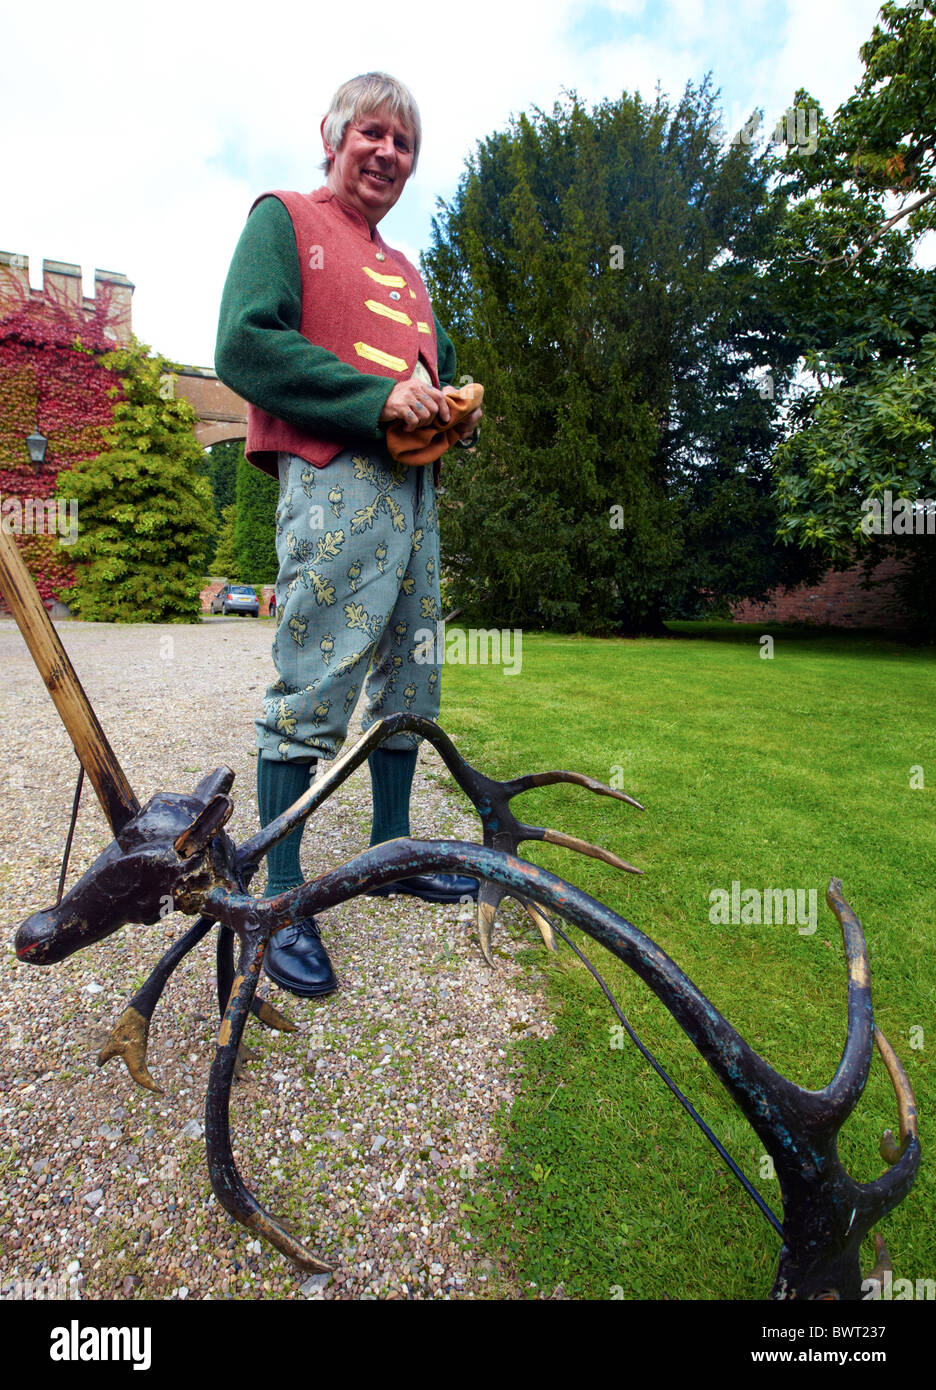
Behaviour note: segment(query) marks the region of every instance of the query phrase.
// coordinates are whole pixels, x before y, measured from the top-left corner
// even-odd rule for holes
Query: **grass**
[[[925,1162],[911,1196],[883,1224],[897,1277],[932,1278],[936,1268],[934,1193],[926,1157],[934,1132],[934,920],[932,867],[936,859],[936,654],[855,635],[716,624],[674,624],[671,639],[619,641],[524,633],[522,672],[510,678],[499,667],[445,666],[442,723],[468,761],[497,778],[561,766],[616,784],[645,804],[646,814],[575,787],[536,789],[513,804],[520,817],[609,847],[646,871],[640,880],[566,850],[527,843],[523,853],[604,901],[654,939],[772,1066],[804,1086],[823,1087],[839,1064],[846,1023],[846,977],[840,932],[823,899],[830,877],[839,877],[868,937],[876,1020],[898,1052],[916,1089]],[[525,956],[532,986],[545,986],[556,1018],[556,1033],[545,1041],[504,1039],[522,1056],[524,1083],[510,1116],[503,1116],[504,1156],[500,1166],[465,1185],[466,1216],[479,1249],[534,1296],[562,1285],[568,1295],[592,1298],[762,1298],[773,1281],[780,1239],[632,1045],[615,1046],[614,1017],[584,969],[565,947],[551,959],[532,940]],[[635,975],[576,932],[633,1024],[779,1215],[779,1189],[756,1135],[664,1008]],[[818,925],[713,925],[711,893],[741,887],[817,890]],[[896,1108],[883,1065],[875,1057],[865,1095],[840,1135],[839,1152],[854,1177],[867,1182],[882,1171],[876,1145],[884,1127],[896,1128]],[[774,635],[774,659],[762,659],[759,637]]]

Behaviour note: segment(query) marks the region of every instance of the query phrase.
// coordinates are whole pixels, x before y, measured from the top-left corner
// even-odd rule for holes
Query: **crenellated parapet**
[[[135,285],[122,273],[96,269],[94,277],[95,291],[94,298],[83,295],[81,267],[73,264],[49,259],[43,259],[43,284],[41,289],[32,288],[29,279],[29,258],[25,255],[0,251],[0,311],[12,312],[22,308],[41,313],[43,308],[59,313],[64,310],[78,311],[90,321],[99,318],[103,309],[106,319],[103,334],[116,345],[129,343],[132,332],[132,296]]]

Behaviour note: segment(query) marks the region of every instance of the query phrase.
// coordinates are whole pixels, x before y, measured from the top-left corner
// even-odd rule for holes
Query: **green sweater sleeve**
[[[440,383],[444,385],[451,385],[454,381],[456,370],[456,355],[454,346],[434,313],[438,353],[438,372]]]
[[[278,198],[264,197],[249,217],[236,248],[222,296],[215,359],[218,377],[245,399],[311,435],[383,438],[379,416],[395,383],[394,379],[362,373],[325,349],[311,343],[298,331],[301,320],[301,276],[293,226],[287,209]],[[437,321],[440,381],[451,382],[455,369],[455,351],[448,337]]]

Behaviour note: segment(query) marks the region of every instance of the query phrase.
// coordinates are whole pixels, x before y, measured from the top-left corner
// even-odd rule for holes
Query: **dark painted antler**
[[[235,982],[237,996],[224,1042],[226,1059],[236,1052],[248,1010],[265,942],[277,929],[403,876],[436,872],[471,873],[555,911],[618,956],[654,991],[728,1089],[774,1160],[784,1204],[783,1245],[772,1295],[777,1298],[859,1298],[861,1282],[859,1259],[861,1239],[910,1191],[920,1159],[913,1098],[907,1079],[882,1034],[876,1038],[898,1098],[900,1145],[887,1133],[881,1152],[895,1166],[875,1183],[858,1184],[843,1170],[836,1153],[836,1136],[864,1090],[870,1063],[872,1029],[870,985],[864,939],[859,922],[842,897],[839,881],[832,880],[827,898],[842,927],[849,970],[847,1038],[841,1062],[830,1084],[820,1092],[807,1091],[778,1074],[754,1051],[665,953],[628,921],[544,869],[496,850],[459,842],[418,842],[402,839],[373,848],[304,887],[262,902],[217,888],[206,897],[206,908],[236,928],[244,943],[242,971]],[[245,1187],[234,1165],[228,1126],[229,1062],[216,1061],[209,1090],[209,1163],[216,1194],[229,1211],[308,1269],[315,1260],[259,1205]]]
[[[739,1103],[773,1158],[784,1201],[784,1239],[773,1294],[778,1297],[859,1299],[861,1290],[860,1245],[866,1234],[908,1195],[921,1160],[915,1105],[909,1081],[885,1036],[874,1026],[868,957],[861,925],[842,895],[842,883],[833,878],[826,897],[841,926],[848,965],[848,1023],[845,1046],[837,1072],[824,1090],[811,1093],[780,1078],[768,1088],[758,1077]],[[837,1135],[864,1092],[875,1042],[893,1085],[898,1104],[900,1143],[886,1130],[880,1145],[881,1155],[892,1167],[873,1183],[857,1184],[844,1169],[837,1155]],[[768,1067],[766,1081],[776,1077]]]
[[[377,722],[354,746],[334,762],[327,776],[317,781],[294,805],[242,846],[237,859],[240,871],[251,870],[263,855],[328,797],[368,756],[383,741],[401,732],[417,732],[435,747],[459,786],[471,800],[482,822],[483,844],[516,855],[523,840],[535,840],[556,844],[599,859],[623,871],[640,875],[642,871],[605,849],[561,832],[520,822],[512,814],[509,803],[516,796],[535,787],[565,783],[580,785],[599,795],[609,796],[642,810],[642,804],[626,794],[583,774],[566,771],[553,771],[526,775],[504,782],[491,779],[469,764],[459,753],[448,736],[436,723],[417,715],[397,714]],[[507,890],[484,880],[479,890],[477,916],[480,946],[487,963],[494,966],[490,940],[497,909]],[[555,951],[555,941],[548,921],[528,899],[514,893],[541,932],[546,946]]]
[[[835,1136],[862,1093],[868,1075],[873,1029],[867,959],[860,926],[834,879],[827,898],[842,927],[849,967],[847,1040],[840,1067],[824,1091],[810,1093],[781,1076],[754,1052],[665,954],[625,919],[547,871],[492,846],[399,839],[370,849],[339,869],[276,899],[259,901],[246,894],[246,883],[261,855],[330,792],[378,741],[397,730],[377,727],[298,804],[238,852],[222,827],[230,812],[231,770],[223,768],[203,780],[191,796],[158,795],[145,805],[58,906],[28,918],[17,935],[17,954],[25,961],[48,965],[134,920],[157,921],[164,902],[202,916],[164,956],[126,1010],[99,1059],[120,1054],[140,1084],[155,1086],[146,1068],[146,1037],[152,1010],[173,968],[216,922],[220,923],[218,985],[224,1013],[206,1103],[206,1139],[213,1187],[226,1209],[306,1269],[324,1268],[245,1188],[232,1158],[228,1116],[231,1084],[249,1011],[276,1028],[292,1025],[255,994],[263,953],[274,931],[402,876],[436,871],[474,873],[500,895],[511,893],[549,921],[544,907],[571,921],[629,965],[653,989],[730,1091],[774,1160],[784,1202],[783,1245],[774,1293],[776,1297],[857,1297],[860,1287],[859,1249],[862,1237],[908,1193],[917,1170],[920,1152],[910,1085],[882,1034],[875,1034],[898,1097],[901,1142],[885,1135],[881,1153],[895,1166],[874,1184],[858,1184],[841,1168]],[[496,785],[504,799],[539,782],[519,779]],[[233,932],[240,936],[240,967],[233,976]]]

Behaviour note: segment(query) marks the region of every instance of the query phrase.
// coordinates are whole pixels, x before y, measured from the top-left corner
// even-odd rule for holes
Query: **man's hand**
[[[450,412],[443,392],[414,376],[408,380],[396,384],[392,390],[379,417],[381,425],[399,420],[401,429],[407,432],[415,430],[431,422],[437,417],[443,426],[449,422]]]
[[[484,411],[479,407],[461,422],[453,427],[461,440],[471,437],[479,425]],[[451,386],[444,386],[443,393],[447,395],[458,395],[458,388]]]

